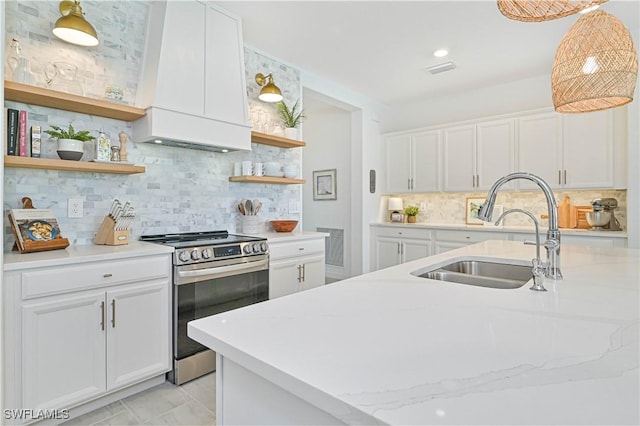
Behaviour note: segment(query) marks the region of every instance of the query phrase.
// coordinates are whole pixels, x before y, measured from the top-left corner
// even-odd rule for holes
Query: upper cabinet
[[[213,150],[251,150],[251,129],[248,123],[242,26],[239,18],[207,2],[190,0],[181,2],[167,1],[151,2],[143,66],[136,104],[147,111],[147,115],[133,124],[133,138],[134,142],[150,142],[158,139]]]
[[[487,190],[499,177],[514,171],[514,119],[506,119],[443,129],[444,139],[444,191],[470,191]],[[514,188],[510,182],[505,188]]]
[[[522,117],[518,119],[519,154],[519,169],[539,176],[549,183],[552,188],[577,189],[600,188],[625,188],[624,174],[616,170],[626,170],[623,146],[620,135],[616,135],[614,122],[615,110],[606,110],[591,113],[573,114],[559,114],[552,112]],[[529,189],[536,188],[534,183],[520,182],[520,189]]]
[[[388,138],[385,142],[386,146],[387,172],[387,191],[393,193],[424,192],[434,192],[440,190],[440,147],[441,135],[440,131],[426,131],[413,134],[399,135]]]

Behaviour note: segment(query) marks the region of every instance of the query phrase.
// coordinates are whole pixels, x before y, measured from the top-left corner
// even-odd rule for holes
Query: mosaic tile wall
[[[397,196],[403,198],[403,206],[426,204],[426,211],[421,211],[417,218],[418,223],[466,225],[465,219],[466,197],[483,198],[486,194],[473,193],[437,194],[429,194],[416,194]],[[622,228],[626,230],[627,217],[626,190],[576,191],[559,191],[554,191],[557,202],[563,200],[565,196],[569,196],[571,205],[580,205],[589,206],[592,199],[612,197],[618,200],[618,207],[614,212]],[[498,194],[495,205],[503,205],[505,211],[511,208],[520,208],[530,211],[538,218],[543,214],[547,214],[546,199],[540,191],[522,192],[513,192],[503,191]],[[518,214],[512,214],[505,217],[505,226],[533,226],[532,222],[526,215]],[[541,226],[547,227],[547,220],[540,220]],[[382,217],[389,216],[386,212]]]
[[[145,234],[225,229],[241,233],[240,218],[237,207],[240,198],[259,199],[262,203],[260,231],[270,230],[268,220],[285,218],[300,219],[300,214],[288,214],[289,200],[301,200],[300,185],[284,185],[232,183],[227,179],[233,172],[233,163],[245,160],[301,164],[301,149],[286,149],[254,144],[252,152],[217,153],[154,145],[128,143],[129,161],[147,167],[144,174],[122,175],[5,168],[4,197],[4,249],[9,250],[14,240],[6,219],[7,209],[21,207],[20,200],[25,196],[32,198],[36,207],[53,209],[59,221],[63,235],[73,244],[90,244],[114,198],[123,202],[130,201],[138,213],[132,229],[132,238]],[[125,89],[125,101],[134,99],[142,55],[148,1],[82,1],[83,10],[98,32],[101,43],[97,48],[82,48],[59,41],[49,33],[58,15],[58,2],[27,1],[23,2],[6,1],[6,38],[19,37],[24,53],[33,63],[32,70],[38,77],[35,84],[45,84],[41,65],[54,61],[71,62],[78,66],[78,81],[82,84],[86,96],[100,98],[106,84],[117,84]],[[131,134],[131,125],[126,122],[13,102],[5,102],[5,106],[29,111],[29,125],[40,124],[45,130],[51,124],[66,126],[70,121],[75,127],[91,129],[96,135],[101,129],[115,142],[120,131]],[[246,49],[246,75],[250,106],[269,112],[272,123],[276,122],[274,107],[256,100],[258,88],[254,81],[256,72],[274,71],[276,83],[289,99],[295,100],[300,91],[299,72]],[[66,218],[68,197],[83,197],[84,217],[80,219]],[[42,157],[57,158],[56,142],[44,139]],[[92,157],[94,149],[92,144],[85,144],[85,159]]]

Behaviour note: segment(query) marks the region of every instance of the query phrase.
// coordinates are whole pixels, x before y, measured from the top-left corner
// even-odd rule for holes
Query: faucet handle
[[[534,241],[528,240],[526,240],[522,243],[525,245],[536,245],[538,244]]]
[[[532,261],[533,270],[532,268],[533,280],[533,284],[530,290],[537,291],[543,291],[541,292],[547,291],[543,284],[544,284],[545,274],[547,264],[539,259],[535,257]]]

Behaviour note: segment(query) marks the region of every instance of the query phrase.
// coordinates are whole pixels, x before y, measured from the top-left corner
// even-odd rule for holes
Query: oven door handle
[[[182,279],[191,278],[196,278],[200,281],[208,279],[222,278],[228,276],[237,275],[241,273],[249,273],[268,269],[268,258],[263,260],[239,264],[203,269],[187,271],[178,271],[177,274],[179,281],[176,285],[186,284],[194,281],[182,282]]]

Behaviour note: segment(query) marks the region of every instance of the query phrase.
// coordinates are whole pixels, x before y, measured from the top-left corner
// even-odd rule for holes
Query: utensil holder
[[[115,220],[110,216],[106,216],[103,221],[101,226],[95,238],[95,244],[110,245],[123,245],[128,244],[130,236],[129,230],[115,230]]]
[[[241,217],[242,232],[245,234],[255,234],[259,233],[259,217],[254,215],[245,215]]]

